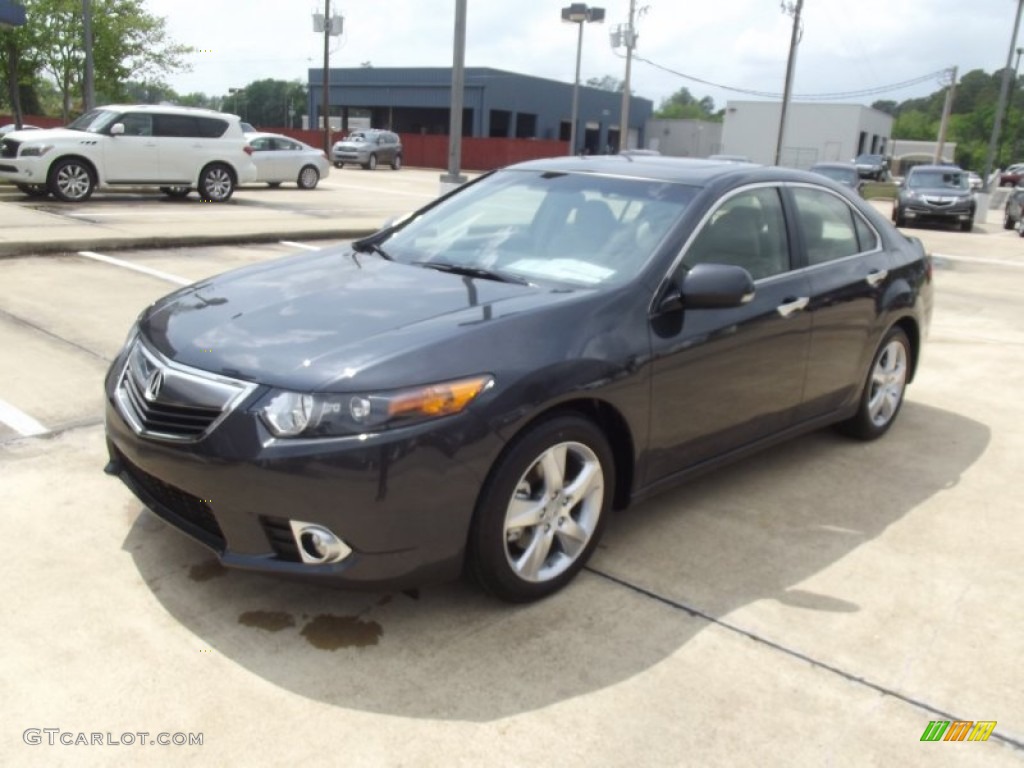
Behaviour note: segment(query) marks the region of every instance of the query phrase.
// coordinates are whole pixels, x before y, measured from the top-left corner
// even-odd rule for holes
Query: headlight
[[[22,157],[41,157],[53,149],[53,145],[34,144],[21,147],[20,155]]]
[[[323,437],[356,434],[402,426],[460,413],[481,393],[493,385],[493,379],[489,374],[446,382],[383,393],[353,394],[304,394],[282,391],[272,394],[258,410],[259,415],[274,435],[280,437]]]

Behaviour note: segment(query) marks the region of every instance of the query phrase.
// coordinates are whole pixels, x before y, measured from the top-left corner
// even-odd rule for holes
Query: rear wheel
[[[900,327],[892,327],[884,337],[874,357],[861,397],[857,413],[849,420],[840,424],[838,428],[850,435],[865,440],[881,437],[891,427],[902,405],[910,367],[911,353],[910,344],[905,332]]]
[[[206,167],[201,174],[199,184],[200,196],[202,200],[212,202],[225,202],[232,196],[235,185],[234,178],[230,170],[225,164],[215,163]]]
[[[318,171],[315,167],[310,165],[302,168],[299,173],[297,179],[297,184],[300,189],[314,189],[317,185],[319,181],[320,175]]]
[[[377,166],[377,158],[375,154],[370,154],[366,162],[363,167],[367,170],[375,170]]]
[[[58,199],[65,202],[82,202],[88,199],[94,191],[96,183],[91,167],[84,162],[73,158],[56,161],[50,171],[48,181],[48,190]]]
[[[502,599],[513,602],[527,602],[550,595],[570,582],[590,557],[601,536],[614,493],[614,461],[605,435],[591,421],[569,414],[541,422],[520,436],[498,461],[480,495],[469,540],[468,568],[485,590]]]
[[[400,154],[396,154],[392,160],[390,165],[392,169],[396,171],[401,169],[402,165],[402,157]]]

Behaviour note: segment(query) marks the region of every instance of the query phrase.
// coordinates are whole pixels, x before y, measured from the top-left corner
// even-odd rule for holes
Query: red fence
[[[514,163],[534,159],[566,155],[568,148],[568,142],[548,140],[463,137],[461,149],[461,169],[473,171],[486,171]],[[403,162],[408,166],[443,169],[448,168],[448,136],[441,135],[400,134],[403,145]],[[260,130],[285,134],[316,147],[323,147],[323,135],[321,131],[314,131],[260,126]],[[23,122],[40,127],[59,127],[64,123],[58,118],[26,115]],[[14,121],[8,116],[0,115],[0,125]],[[332,135],[333,142],[345,135],[339,132]]]

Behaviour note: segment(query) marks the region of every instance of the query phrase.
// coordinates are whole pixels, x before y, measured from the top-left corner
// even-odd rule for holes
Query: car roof
[[[840,162],[834,162],[830,161],[826,162],[816,163],[811,166],[811,170],[818,168],[836,168],[848,170],[856,170],[854,163]]]
[[[822,177],[808,172],[774,166],[764,166],[752,163],[742,163],[705,159],[662,156],[590,155],[581,157],[573,156],[564,156],[528,161],[508,166],[507,169],[560,173],[590,173],[602,175],[665,181],[703,186],[717,180],[756,181],[808,181],[821,184]]]
[[[940,171],[947,171],[945,172],[955,171],[964,172],[962,168],[954,164],[921,164],[911,168],[909,172],[912,173],[919,170]]]
[[[99,109],[122,112],[126,111],[141,112],[152,112],[182,114],[192,114],[236,119],[240,121],[240,116],[205,108],[163,104],[111,104],[97,107]]]

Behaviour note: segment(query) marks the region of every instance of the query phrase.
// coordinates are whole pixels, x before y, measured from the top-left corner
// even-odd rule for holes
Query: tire
[[[187,197],[191,191],[190,187],[178,186],[172,187],[160,187],[160,191],[170,198],[173,199],[183,199]]]
[[[391,169],[397,171],[401,169],[402,165],[402,157],[400,154],[396,154],[393,158],[390,164]]]
[[[299,173],[297,179],[297,184],[300,189],[310,190],[316,188],[320,178],[319,172],[313,165],[307,165],[302,168]]]
[[[905,217],[902,212],[899,208],[895,208],[893,214],[893,220],[894,224],[898,227],[906,227],[906,221]]]
[[[377,166],[377,158],[375,154],[370,154],[366,163],[362,166],[366,170],[375,170]]]
[[[481,492],[470,533],[467,556],[468,570],[485,591],[508,602],[528,602],[545,597],[564,587],[588,561],[602,534],[614,494],[614,461],[608,442],[601,430],[590,421],[572,414],[544,420],[517,437],[495,464]]]
[[[974,222],[973,215],[972,218],[966,221],[960,222],[960,227],[961,231],[966,232],[971,232],[973,228]]]
[[[269,188],[278,188],[281,186],[281,182],[269,182],[267,183]]]
[[[16,188],[27,196],[39,198],[49,196],[49,190],[45,184],[20,184],[16,184]]]
[[[92,194],[97,184],[91,167],[83,161],[71,158],[56,161],[49,171],[47,188],[54,197],[65,202],[85,202]]]
[[[1015,226],[1015,222],[1011,216],[1008,209],[1004,213],[1004,220],[1003,225],[1004,229],[1008,230],[1012,230]]]
[[[909,340],[901,328],[893,326],[883,338],[875,354],[865,382],[856,415],[839,425],[840,430],[851,436],[864,440],[873,440],[885,434],[895,421],[903,402],[910,369],[911,351]]]
[[[202,170],[198,186],[200,197],[203,201],[212,202],[225,202],[232,196],[235,186],[234,177],[229,167],[221,163],[213,163]]]
[[[340,169],[344,168],[344,163],[340,162],[335,162],[334,164],[335,168]]]

